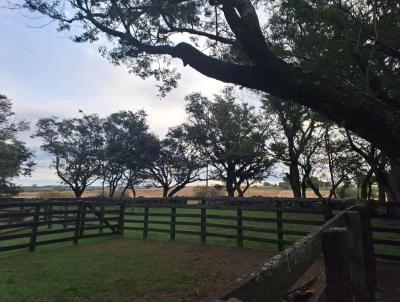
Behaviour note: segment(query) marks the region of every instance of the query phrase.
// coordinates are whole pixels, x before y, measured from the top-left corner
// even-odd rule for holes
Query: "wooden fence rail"
[[[24,248],[34,250],[36,246],[58,242],[72,241],[76,244],[81,239],[105,235],[122,235],[125,229],[129,234],[140,232],[145,239],[153,233],[167,234],[172,241],[181,236],[197,236],[202,244],[206,243],[208,238],[221,238],[235,240],[238,247],[243,247],[248,242],[257,242],[274,245],[281,250],[307,234],[314,228],[331,218],[335,211],[343,209],[354,204],[352,201],[342,202],[326,200],[322,201],[278,198],[222,198],[210,200],[191,201],[186,198],[152,199],[139,198],[134,200],[110,201],[112,200],[88,199],[79,202],[72,200],[38,201],[15,199],[0,202],[0,251]],[[400,204],[371,202],[366,204],[372,220],[373,241],[377,258],[400,261]],[[305,218],[299,218],[302,214],[309,216]]]

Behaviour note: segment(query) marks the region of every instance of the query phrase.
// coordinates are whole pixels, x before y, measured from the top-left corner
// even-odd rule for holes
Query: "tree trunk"
[[[230,197],[234,197],[235,187],[234,182],[235,184],[234,166],[234,164],[232,163],[228,163],[227,169],[226,186],[226,190],[229,198]]]
[[[295,198],[301,198],[302,194],[301,189],[300,179],[300,175],[297,162],[293,162],[293,160],[290,164],[289,169],[290,171],[288,175],[290,185],[293,192],[294,199]]]
[[[121,198],[123,198],[124,197],[127,190],[129,186],[129,182],[124,188],[121,194]]]
[[[163,196],[164,198],[168,196],[168,192],[169,188],[168,186],[163,186]]]
[[[396,202],[400,202],[400,158],[391,158],[390,161],[391,170],[390,171],[390,182],[392,189],[391,199]]]
[[[301,195],[302,195],[301,197],[303,198],[307,198],[307,194],[306,193],[307,189],[306,180],[304,176],[301,182]]]
[[[367,175],[364,176],[360,185],[360,196],[361,200],[367,200],[368,198],[368,193],[369,183],[371,182],[371,178],[373,174],[373,171],[371,170],[369,170],[367,174]]]

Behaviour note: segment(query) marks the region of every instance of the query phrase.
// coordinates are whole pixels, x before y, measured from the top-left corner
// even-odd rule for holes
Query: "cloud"
[[[223,83],[207,78],[189,67],[184,67],[180,61],[174,61],[174,66],[183,74],[179,87],[162,100],[157,97],[156,82],[152,79],[143,80],[129,73],[125,66],[114,66],[99,54],[95,45],[87,44],[76,44],[67,39],[64,34],[56,32],[54,24],[42,29],[32,29],[25,25],[31,23],[17,12],[0,11],[0,25],[3,29],[0,33],[0,79],[0,92],[12,99],[18,117],[30,121],[33,128],[39,118],[47,116],[72,117],[78,115],[78,109],[88,113],[97,113],[103,116],[122,110],[137,110],[144,109],[148,114],[148,121],[152,131],[163,137],[169,128],[183,122],[185,118],[184,105],[184,96],[192,92],[197,91],[209,96],[220,91],[223,87]],[[56,184],[58,180],[53,171],[49,169],[50,159],[46,154],[40,151],[40,140],[30,138],[31,133],[21,133],[21,137],[37,154],[38,164],[32,178],[21,178],[16,181],[22,184]]]

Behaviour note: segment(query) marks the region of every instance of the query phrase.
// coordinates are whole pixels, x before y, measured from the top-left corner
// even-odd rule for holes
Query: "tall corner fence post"
[[[243,211],[241,208],[237,208],[237,245],[239,248],[243,248]]]
[[[332,228],[322,233],[322,245],[324,257],[326,277],[326,302],[353,302],[353,295],[352,280],[351,276],[349,242],[349,231],[345,228]]]
[[[176,228],[176,207],[171,207],[170,227],[170,240],[175,240],[176,232],[175,234]]]
[[[374,302],[374,297],[371,297],[368,287],[367,280],[367,275],[362,230],[360,215],[358,211],[348,211],[346,214],[346,220],[348,227],[350,235],[350,264],[351,268],[354,299],[355,302]]]
[[[143,235],[143,239],[147,239],[148,235],[148,229],[149,213],[149,209],[146,205],[144,208],[144,220]]]
[[[364,255],[365,263],[367,278],[367,283],[370,296],[373,299],[375,299],[375,292],[377,284],[376,271],[376,266],[374,254],[374,250],[372,234],[372,229],[370,216],[368,208],[365,206],[359,206],[357,209],[359,212],[361,223],[363,242]]]
[[[278,209],[276,212],[276,217],[277,223],[276,221],[277,232],[278,250],[281,251],[285,250],[284,249],[284,244],[283,239],[284,241],[283,234],[283,213],[282,209]]]
[[[80,200],[78,201],[77,202],[77,207],[76,216],[75,227],[73,243],[75,245],[77,245],[79,237],[81,224],[82,208],[82,204],[84,203]]]
[[[35,250],[37,239],[38,225],[39,221],[40,209],[40,204],[36,204],[38,205],[35,205],[35,208],[33,216],[32,226],[30,242],[29,248],[29,252],[33,252]]]
[[[207,225],[206,218],[206,209],[207,208],[203,207],[201,209],[201,244],[205,244],[206,242],[206,223]]]
[[[121,237],[124,233],[125,214],[125,203],[123,202],[122,201],[120,205],[119,218],[118,228],[119,230],[119,235],[121,235]]]

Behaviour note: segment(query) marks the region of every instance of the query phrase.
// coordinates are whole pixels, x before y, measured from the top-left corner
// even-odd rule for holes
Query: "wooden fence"
[[[330,219],[334,213],[355,204],[354,201],[343,202],[324,200],[273,198],[223,198],[192,201],[186,198],[139,198],[116,201],[97,199],[86,199],[79,202],[75,200],[56,199],[49,201],[38,201],[15,199],[0,201],[0,251],[27,248],[34,250],[36,246],[53,243],[70,241],[76,243],[81,239],[110,235],[123,234],[125,229],[129,234],[140,234],[144,238],[157,234],[163,234],[173,240],[182,236],[196,238],[202,243],[206,243],[208,239],[217,238],[236,241],[237,246],[241,247],[250,242],[274,245],[280,250],[308,234],[317,226]],[[374,203],[366,203],[371,218],[375,256],[381,259],[400,261],[400,205],[395,203]]]
[[[274,245],[281,250],[308,234],[315,227],[322,224],[327,215],[323,207],[315,208],[288,207],[283,204],[256,205],[252,206],[247,205],[207,204],[184,204],[180,202],[164,204],[155,204],[146,199],[146,203],[130,202],[76,201],[32,202],[20,202],[0,203],[0,251],[28,248],[30,251],[34,251],[36,246],[54,243],[70,241],[75,244],[81,239],[127,233],[131,234],[138,233],[145,239],[156,233],[166,234],[170,240],[174,240],[181,235],[197,238],[199,242],[205,244],[209,238],[229,239],[235,241],[238,247],[243,247],[246,242],[254,242]]]

